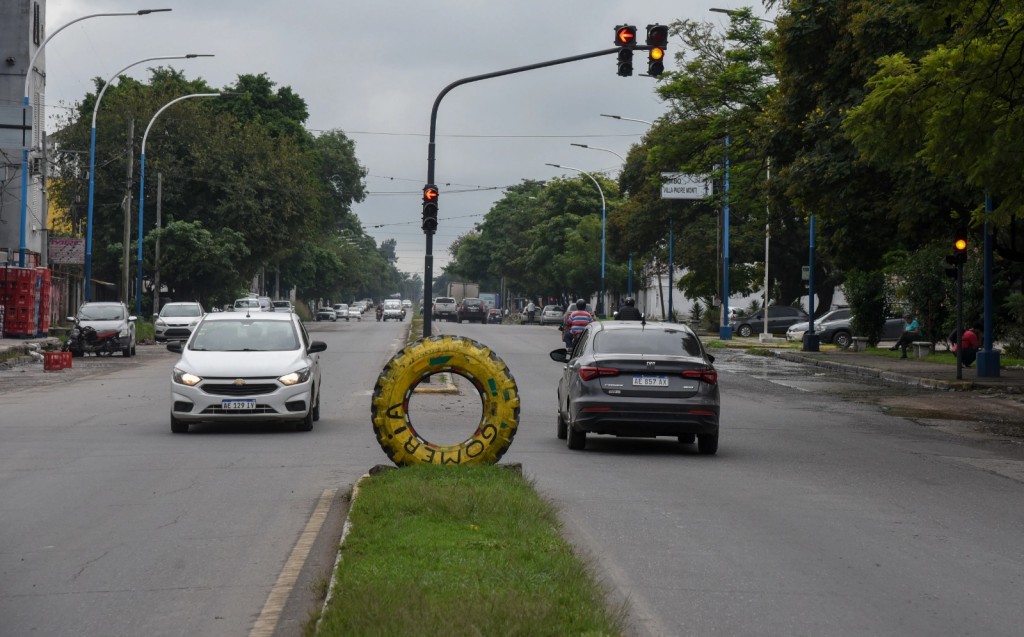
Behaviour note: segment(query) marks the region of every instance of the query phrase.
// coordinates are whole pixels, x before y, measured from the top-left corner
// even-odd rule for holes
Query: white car
[[[361,322],[362,311],[359,307],[355,306],[350,306],[348,310],[348,318],[357,320]]]
[[[317,310],[315,317],[315,321],[337,321],[337,315],[334,309],[330,307],[322,307]]]
[[[336,315],[336,319],[344,319],[347,323],[350,318],[349,306],[346,304],[341,303],[333,305],[333,309]]]
[[[393,319],[400,321],[404,319],[405,312],[401,304],[400,300],[392,299],[388,299],[384,301],[383,314],[383,320]]]
[[[67,317],[72,321],[78,320],[77,329],[91,327],[99,332],[111,330],[117,330],[123,357],[130,357],[136,355],[136,316],[130,314],[125,304],[118,302],[88,302],[81,305],[75,317]],[[73,356],[82,356],[81,350],[70,349]]]
[[[193,330],[205,312],[201,304],[196,302],[174,302],[163,305],[155,321],[155,340],[159,342],[170,340],[186,340],[191,334]]]
[[[171,404],[170,419],[172,433],[187,433],[191,424],[207,422],[293,421],[298,431],[309,431],[320,416],[320,366],[318,354],[327,348],[323,341],[311,341],[297,314],[281,312],[245,315],[235,312],[205,314],[187,342],[171,341],[166,349],[181,354],[172,371],[170,385]]]

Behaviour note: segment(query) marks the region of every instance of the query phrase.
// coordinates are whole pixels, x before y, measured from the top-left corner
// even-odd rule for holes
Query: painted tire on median
[[[381,447],[397,466],[421,464],[495,464],[511,445],[518,427],[519,399],[516,383],[506,365],[490,348],[472,339],[449,335],[441,335],[421,339],[401,350],[386,365],[379,376],[374,389],[371,412],[375,434]],[[469,380],[479,393],[482,404],[481,420],[475,432],[461,443],[450,445],[435,445],[417,434],[408,415],[409,399],[419,383],[429,376],[440,372],[447,372],[459,375]]]

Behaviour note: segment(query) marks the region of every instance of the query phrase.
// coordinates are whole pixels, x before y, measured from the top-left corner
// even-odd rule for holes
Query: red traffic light
[[[615,35],[614,44],[621,47],[629,47],[631,48],[636,46],[636,27],[631,25],[619,25],[615,27]]]

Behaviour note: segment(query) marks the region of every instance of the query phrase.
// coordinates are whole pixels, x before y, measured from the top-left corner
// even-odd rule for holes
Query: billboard
[[[698,200],[710,197],[713,193],[711,177],[707,175],[696,175],[681,173],[661,173],[662,181],[661,199],[670,199]]]
[[[48,262],[54,264],[84,264],[85,258],[85,239],[77,238],[49,238],[48,243]]]

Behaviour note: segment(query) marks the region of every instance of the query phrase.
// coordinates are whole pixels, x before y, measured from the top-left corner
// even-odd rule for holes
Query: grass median
[[[344,542],[329,601],[322,612],[318,630],[311,621],[307,634],[321,637],[349,635],[621,635],[625,613],[607,608],[603,589],[561,535],[555,509],[539,496],[519,472],[503,466],[440,466],[426,465],[380,472],[361,481],[348,516],[352,527]]]

